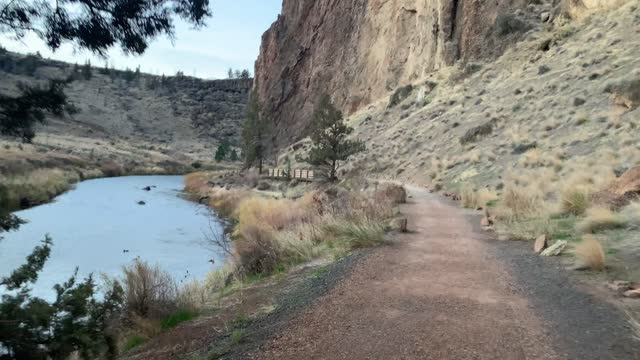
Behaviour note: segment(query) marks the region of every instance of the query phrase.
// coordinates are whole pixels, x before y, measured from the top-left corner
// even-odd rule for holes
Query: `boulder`
[[[636,289],[637,290],[629,290],[625,292],[624,292],[623,296],[629,298],[640,299],[640,290]]]
[[[606,189],[598,192],[593,195],[592,198],[593,203],[607,206],[615,210],[623,207],[629,204],[631,201],[640,197],[640,166],[629,169],[611,183]]]
[[[543,250],[547,248],[547,236],[543,234],[536,239],[534,245],[534,249],[535,253],[540,254]]]
[[[609,190],[617,195],[623,195],[631,193],[640,194],[640,166],[638,166],[630,169],[625,172],[617,179],[613,183]]]
[[[138,203],[136,204],[141,205],[146,205],[146,202],[142,201],[138,201]]]
[[[557,256],[561,254],[566,248],[568,244],[567,241],[562,240],[558,240],[560,241],[557,241],[552,245],[543,251],[542,251],[540,255],[548,257],[551,256]]]

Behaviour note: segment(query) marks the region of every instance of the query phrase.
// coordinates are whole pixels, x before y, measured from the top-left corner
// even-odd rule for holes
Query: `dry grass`
[[[231,217],[234,213],[239,205],[243,200],[251,195],[249,191],[241,189],[233,189],[229,190],[222,188],[217,188],[209,191],[206,195],[209,196],[209,205],[218,211],[218,213],[224,217]]]
[[[195,172],[186,175],[183,180],[183,184],[185,185],[185,191],[192,193],[196,193],[199,194],[206,191],[208,188],[207,184],[208,180],[206,174],[202,172]]]
[[[513,186],[509,186],[504,192],[497,210],[497,215],[504,220],[510,221],[537,217],[547,212],[547,210],[542,196],[538,193],[529,189]]]
[[[568,214],[572,214],[578,216],[585,214],[590,205],[590,192],[585,188],[580,186],[572,187],[567,187],[561,192],[560,196],[560,209],[563,213]]]
[[[178,288],[174,279],[166,272],[160,269],[157,265],[153,266],[144,261],[135,260],[132,264],[123,268],[124,277],[123,282],[123,287],[125,291],[125,295],[126,307],[129,312],[144,318],[158,318],[166,315],[177,309],[178,305]]]
[[[622,227],[626,225],[625,219],[608,208],[604,207],[592,207],[587,210],[586,216],[577,226],[578,230],[583,233],[593,233],[609,229],[613,229]]]
[[[461,203],[464,208],[474,209],[483,208],[490,202],[499,198],[496,193],[486,188],[481,189],[476,191],[469,186],[464,186],[462,189],[460,196],[461,196]]]
[[[81,179],[76,171],[64,171],[60,169],[37,169],[26,175],[12,176],[0,176],[0,180],[8,191],[8,208],[13,209],[17,209],[23,207],[36,205],[48,202],[56,196],[70,189],[73,183],[77,182]]]
[[[277,268],[311,260],[325,254],[327,247],[324,243],[327,239],[344,243],[344,248],[353,248],[380,243],[384,237],[385,223],[394,216],[394,205],[406,201],[406,191],[401,185],[385,184],[381,187],[364,186],[366,190],[354,192],[338,187],[325,189],[324,191],[311,191],[296,199],[279,198],[270,198],[242,189],[227,189],[209,186],[210,173],[193,173],[185,177],[184,182],[186,190],[202,197],[208,197],[210,206],[216,209],[220,215],[232,218],[236,221],[232,242],[233,268],[239,270],[238,275],[270,274]],[[200,295],[207,292],[195,287],[190,293],[195,293],[196,303]],[[330,234],[327,229],[338,229]]]
[[[585,235],[580,243],[575,246],[574,252],[581,266],[585,266],[592,270],[599,271],[603,270],[605,267],[605,253],[600,243],[592,235]]]
[[[468,186],[464,186],[466,187],[463,187],[460,194],[461,198],[461,203],[464,208],[476,208],[476,204],[478,203],[478,199],[477,194],[475,190]]]
[[[234,243],[234,258],[242,273],[249,274],[271,274],[282,260],[281,253],[278,245],[275,240],[274,233],[272,229],[264,224],[244,223],[236,231]]]
[[[306,201],[298,200],[297,201],[285,199],[278,200],[259,197],[250,197],[241,201],[234,213],[234,217],[238,220],[238,229],[242,230],[242,226],[249,224],[258,224],[274,230],[279,231],[295,224],[310,222],[315,214]]]
[[[381,244],[384,240],[384,226],[380,223],[368,220],[364,220],[360,222],[356,222],[340,220],[334,220],[323,225],[323,231],[326,236],[339,242],[345,244],[352,249],[368,247]]]
[[[547,217],[541,217],[539,218],[515,219],[508,221],[501,221],[496,224],[496,228],[498,233],[510,240],[523,241],[533,240],[543,234],[549,236],[555,233],[556,227],[554,223]]]
[[[294,262],[301,262],[310,261],[322,255],[322,249],[318,246],[323,240],[321,230],[317,224],[307,223],[309,224],[300,224],[284,231],[278,232],[276,236],[276,241],[284,256]],[[321,223],[327,220],[321,219],[317,223]]]
[[[225,288],[233,278],[235,274],[235,268],[230,264],[228,263],[223,266],[214,270],[210,271],[204,281],[204,285],[210,293],[214,293]]]

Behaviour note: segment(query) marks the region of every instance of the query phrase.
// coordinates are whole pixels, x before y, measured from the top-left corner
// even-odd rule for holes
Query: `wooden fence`
[[[289,178],[294,179],[298,179],[304,181],[314,181],[314,170],[307,170],[299,169],[291,170],[291,174],[289,175],[286,169],[279,169],[268,169],[265,173],[266,177],[277,179]]]

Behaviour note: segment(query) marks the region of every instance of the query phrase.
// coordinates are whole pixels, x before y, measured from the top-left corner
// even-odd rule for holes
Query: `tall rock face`
[[[509,41],[498,37],[493,27],[499,14],[509,14],[519,8],[524,8],[527,0],[284,0],[281,15],[263,36],[260,54],[256,63],[254,88],[265,110],[274,117],[277,145],[285,145],[306,135],[310,122],[313,105],[322,93],[330,94],[335,102],[348,114],[355,111],[398,87],[422,78],[428,73],[461,59],[466,61],[500,54]]]

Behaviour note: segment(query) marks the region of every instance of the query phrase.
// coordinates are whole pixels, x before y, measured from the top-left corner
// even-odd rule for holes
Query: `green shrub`
[[[143,344],[146,340],[145,338],[139,335],[131,335],[127,340],[124,347],[124,351],[129,351]]]
[[[173,328],[182,323],[192,320],[196,316],[193,312],[185,310],[180,310],[168,316],[161,321],[161,330],[167,330]]]
[[[231,334],[231,344],[234,345],[243,342],[246,336],[246,330],[242,329],[235,329]]]

